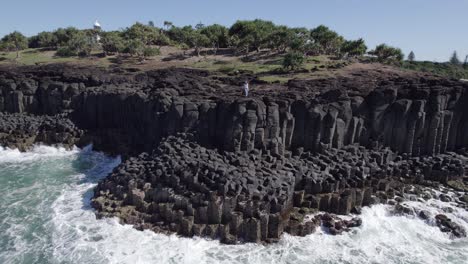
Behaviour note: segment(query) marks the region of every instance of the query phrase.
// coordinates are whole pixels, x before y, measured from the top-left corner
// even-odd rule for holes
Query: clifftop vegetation
[[[0,42],[0,61],[4,60],[17,61],[23,55],[28,58],[27,62],[36,63],[40,62],[34,56],[39,52],[48,52],[57,61],[65,61],[79,57],[84,58],[92,56],[104,57],[109,56],[114,56],[116,61],[120,61],[124,58],[131,58],[141,61],[160,54],[162,47],[174,47],[183,51],[184,56],[198,57],[202,55],[216,55],[222,53],[240,57],[246,60],[255,60],[255,54],[266,53],[277,56],[282,61],[277,64],[282,66],[283,71],[297,71],[304,67],[305,63],[315,56],[324,56],[337,60],[365,57],[365,61],[378,62],[395,65],[408,69],[431,72],[457,78],[468,78],[468,69],[466,61],[462,64],[455,53],[448,63],[419,62],[415,60],[415,55],[412,51],[408,56],[408,60],[404,61],[405,56],[400,49],[383,43],[370,50],[363,39],[349,40],[324,25],[311,29],[300,27],[294,28],[281,25],[277,25],[270,21],[258,19],[254,20],[239,20],[229,28],[219,24],[205,25],[200,23],[195,26],[186,26],[178,27],[166,20],[163,27],[156,27],[152,21],[147,24],[136,23],[126,28],[116,31],[104,31],[99,28],[80,30],[74,27],[60,28],[53,31],[45,31],[28,38],[16,31],[3,37]]]

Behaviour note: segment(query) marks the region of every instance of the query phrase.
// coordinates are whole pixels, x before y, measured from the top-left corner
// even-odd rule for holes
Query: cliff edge
[[[277,241],[284,231],[294,235],[306,235],[322,224],[335,234],[359,225],[360,219],[344,220],[329,214],[317,214],[311,218],[306,216],[318,211],[340,214],[359,213],[360,207],[381,202],[393,202],[418,186],[448,185],[466,180],[468,136],[468,83],[424,74],[388,72],[379,70],[353,72],[346,76],[312,80],[291,80],[286,85],[253,83],[250,97],[243,97],[240,87],[243,78],[221,77],[204,71],[189,69],[166,69],[134,73],[50,65],[0,70],[0,144],[25,150],[34,143],[73,145],[93,144],[95,149],[124,156],[124,162],[96,187],[93,204],[98,216],[116,216],[138,228],[164,232],[220,238],[223,243]],[[462,235],[454,228],[452,233]]]

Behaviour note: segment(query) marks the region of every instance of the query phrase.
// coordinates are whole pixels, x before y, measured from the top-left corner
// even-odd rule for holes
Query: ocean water
[[[0,149],[0,263],[207,263],[429,263],[468,263],[468,238],[452,239],[437,228],[417,218],[406,216],[392,216],[389,212],[390,208],[384,204],[362,209],[363,226],[348,233],[333,237],[320,231],[306,237],[293,237],[285,235],[278,244],[264,246],[252,244],[230,246],[199,238],[191,239],[157,234],[147,231],[138,231],[127,225],[120,225],[116,219],[97,220],[90,206],[92,189],[98,181],[119,164],[120,160],[87,149],[70,151],[49,147],[39,146],[26,153],[8,149]],[[411,206],[425,209],[435,214],[449,207],[454,211],[447,216],[468,229],[468,212],[453,205],[435,200],[424,202],[408,202]]]

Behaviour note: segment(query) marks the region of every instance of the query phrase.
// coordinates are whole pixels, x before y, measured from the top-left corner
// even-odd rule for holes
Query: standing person
[[[248,97],[249,89],[249,82],[246,80],[243,86],[244,90],[244,94],[247,98]]]

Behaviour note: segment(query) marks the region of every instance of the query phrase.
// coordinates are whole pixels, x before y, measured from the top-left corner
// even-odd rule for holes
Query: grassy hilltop
[[[407,61],[400,49],[383,44],[369,50],[363,39],[347,40],[336,32],[322,25],[313,29],[301,28],[292,28],[257,19],[252,21],[238,21],[229,28],[216,24],[207,26],[200,24],[194,26],[176,27],[170,22],[165,22],[163,28],[158,28],[151,22],[146,25],[138,23],[119,31],[103,31],[99,26],[92,29],[61,28],[48,32],[43,32],[28,38],[16,31],[3,37],[0,42],[0,64],[29,65],[36,65],[54,63],[63,63],[101,67],[119,67],[133,70],[172,67],[188,67],[209,70],[222,75],[251,74],[266,82],[286,82],[292,78],[311,78],[332,75],[334,70],[357,63],[359,68],[364,63],[373,63],[386,64],[399,69],[428,72],[448,77],[468,79],[468,65],[466,61],[462,63],[454,53],[449,63],[440,63],[416,61],[414,52],[409,53]]]

